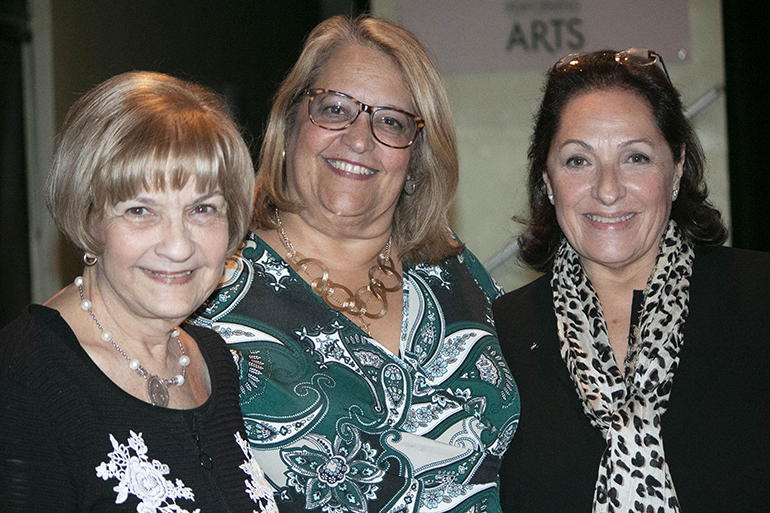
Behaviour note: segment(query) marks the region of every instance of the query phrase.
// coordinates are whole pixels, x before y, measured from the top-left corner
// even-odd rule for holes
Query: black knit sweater
[[[240,467],[247,459],[235,436],[245,438],[238,400],[238,383],[233,359],[220,337],[211,331],[193,326],[183,328],[197,343],[211,376],[212,391],[207,403],[188,411],[156,407],[131,396],[112,382],[88,356],[65,321],[52,309],[32,305],[24,314],[0,332],[0,512],[136,511],[140,501],[157,508],[175,504],[183,511],[220,512],[261,510],[248,495],[245,482],[251,478]]]

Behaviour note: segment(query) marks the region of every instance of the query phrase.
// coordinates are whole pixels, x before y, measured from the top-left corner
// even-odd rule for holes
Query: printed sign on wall
[[[546,69],[562,57],[572,53],[588,52],[605,48],[621,50],[628,48],[648,48],[656,51],[670,62],[686,57],[689,41],[688,0],[400,0],[401,23],[415,33],[436,58],[443,73],[462,72],[506,71],[520,69]]]

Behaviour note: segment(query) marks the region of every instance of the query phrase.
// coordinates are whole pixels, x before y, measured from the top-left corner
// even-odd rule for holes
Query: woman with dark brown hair
[[[493,309],[503,351],[520,388],[522,419],[501,471],[501,492],[505,512],[624,511],[765,511],[768,505],[770,390],[766,369],[770,368],[770,302],[766,287],[770,284],[770,254],[720,247],[728,235],[719,214],[707,201],[702,151],[658,53],[636,49],[619,52],[608,50],[561,59],[549,73],[529,152],[529,217],[527,229],[519,239],[522,260],[546,275],[498,300]]]

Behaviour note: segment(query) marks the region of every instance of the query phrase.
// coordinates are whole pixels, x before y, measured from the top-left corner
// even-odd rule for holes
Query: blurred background
[[[439,63],[455,116],[460,152],[461,182],[450,216],[453,229],[508,291],[537,277],[517,265],[515,239],[522,227],[511,218],[526,211],[526,157],[532,118],[539,102],[545,70],[566,54],[611,46],[617,49],[641,46],[659,51],[689,111],[708,158],[707,177],[713,203],[721,210],[731,230],[731,245],[770,252],[770,179],[764,149],[770,143],[767,58],[770,48],[762,35],[770,15],[770,3],[763,0],[515,0],[225,0],[0,0],[0,256],[0,327],[15,317],[29,302],[44,302],[83,270],[80,256],[57,233],[44,206],[43,186],[51,158],[56,133],[70,105],[81,94],[112,75],[131,70],[155,70],[207,85],[225,96],[256,157],[275,88],[297,58],[305,35],[320,21],[332,15],[368,13],[398,22],[415,31]],[[502,24],[506,34],[502,41],[489,43],[490,34]],[[572,27],[562,38],[554,29]],[[498,45],[485,53],[484,44]],[[473,9],[470,17],[460,9]]]

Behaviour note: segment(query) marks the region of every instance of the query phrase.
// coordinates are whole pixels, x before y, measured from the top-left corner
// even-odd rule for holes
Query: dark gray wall
[[[193,0],[69,0],[52,2],[56,123],[60,125],[69,107],[79,95],[106,79],[122,72],[134,70],[159,71],[212,87],[226,97],[238,121],[244,128],[245,137],[256,157],[273,95],[278,85],[298,56],[305,36],[323,18],[337,14],[355,14],[366,8],[366,2],[346,0]],[[61,239],[59,245],[62,280],[66,284],[82,270],[81,256]]]

